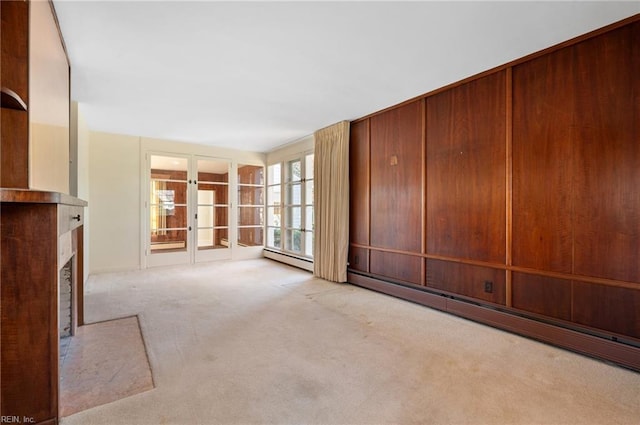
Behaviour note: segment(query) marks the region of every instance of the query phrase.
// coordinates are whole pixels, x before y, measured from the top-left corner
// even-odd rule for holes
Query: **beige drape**
[[[349,224],[349,121],[344,121],[315,132],[314,167],[314,214],[315,218],[314,237],[314,275],[335,282],[347,282],[347,268]]]

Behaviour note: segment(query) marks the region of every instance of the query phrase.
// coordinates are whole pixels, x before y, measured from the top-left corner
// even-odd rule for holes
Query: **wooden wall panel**
[[[571,321],[571,313],[572,295],[571,280],[553,278],[522,273],[512,273],[512,306],[518,309],[555,318]]]
[[[1,55],[0,60],[1,86],[10,89],[20,96],[25,103],[29,106],[29,42],[28,38],[29,20],[29,2],[15,1],[7,2],[3,1],[0,10],[1,19],[0,32]],[[29,117],[27,112],[11,110],[3,108],[1,113],[0,146],[0,187],[9,188],[29,188]]]
[[[574,321],[581,324],[629,336],[640,339],[640,290],[636,289],[603,285],[574,281]]]
[[[492,262],[505,262],[506,215],[505,211],[506,193],[506,142],[506,90],[505,71],[501,71],[443,92],[427,98],[426,116],[427,182],[427,253],[454,257]]]
[[[505,322],[518,322],[521,314],[567,321],[640,341],[640,77],[640,17],[634,16],[620,23],[468,79],[358,121],[353,140],[363,139],[367,120],[369,127],[369,164],[370,215],[368,243],[358,216],[352,216],[353,236],[361,246],[350,250],[350,261],[369,251],[368,268],[359,264],[359,280],[379,281],[378,289],[388,281],[419,282],[446,294],[457,294],[475,301],[451,312],[474,312],[468,317],[481,317],[490,309],[476,309],[474,304],[493,303],[505,305],[512,314]],[[616,352],[632,346],[614,343],[605,349],[598,336],[589,340],[585,334],[559,336],[554,332],[549,341],[574,348],[566,339],[580,341],[580,351],[639,368],[637,360],[624,363]],[[394,252],[382,252],[365,248],[369,246],[426,254],[427,259]],[[367,154],[352,147],[352,164],[361,169]],[[512,271],[483,267],[483,263],[497,263],[515,267]],[[485,281],[493,281],[493,293],[484,292]],[[526,326],[515,328],[508,324],[504,328],[527,333]],[[457,260],[476,260],[473,266]],[[352,196],[365,196],[357,190]]]
[[[434,288],[498,304],[505,304],[506,298],[505,275],[505,271],[491,268],[447,261],[428,259],[426,269],[426,281],[428,287]],[[485,292],[485,282],[492,282],[492,293]]]
[[[572,130],[575,90],[571,77],[575,69],[575,58],[572,48],[565,48],[513,67],[513,156],[512,257],[514,265],[559,272],[572,273],[572,233],[573,155]]]
[[[355,247],[351,246],[349,249],[349,253],[348,260],[350,269],[356,270],[364,272],[369,272],[369,250],[364,248]]]
[[[370,157],[369,130],[369,119],[351,124],[350,135],[350,242],[365,245],[369,244],[369,161]]]
[[[393,279],[420,285],[421,279],[421,272],[422,258],[408,255],[384,252],[376,251],[370,251],[370,272],[382,276]]]
[[[636,282],[640,282],[640,22],[580,43],[575,46],[575,112],[573,122],[575,149],[575,185],[573,189],[575,218],[575,266],[573,271],[577,274]]]
[[[375,246],[421,253],[422,215],[422,108],[420,100],[371,117],[371,245]]]

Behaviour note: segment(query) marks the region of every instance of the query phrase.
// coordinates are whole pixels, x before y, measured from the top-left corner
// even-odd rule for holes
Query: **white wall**
[[[164,140],[97,132],[89,132],[89,213],[90,227],[88,268],[91,273],[137,269],[144,267],[142,243],[145,237],[142,197],[145,174],[145,156],[148,152],[187,155],[199,155],[231,160],[235,168],[239,164],[265,165],[265,155],[260,153]],[[261,250],[245,250],[235,249],[233,258],[237,259],[261,256]],[[237,191],[232,187],[231,195]]]
[[[89,253],[89,273],[138,269],[140,265],[139,245],[140,246],[140,137],[96,132],[91,132],[89,147],[89,218],[90,222]]]
[[[46,2],[30,2],[30,24],[32,28],[29,39],[29,126],[29,187],[34,189],[69,193],[69,126],[70,120],[68,99],[69,95],[69,67],[50,5]]]
[[[314,135],[310,135],[303,138],[277,148],[267,153],[267,164],[271,164],[289,159],[292,157],[308,151],[313,151],[314,147]]]

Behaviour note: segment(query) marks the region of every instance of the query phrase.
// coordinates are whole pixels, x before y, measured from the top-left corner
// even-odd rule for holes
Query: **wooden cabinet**
[[[59,327],[58,312],[60,269],[71,260],[73,295],[71,316],[76,324],[82,324],[83,274],[82,248],[84,209],[86,202],[59,193],[22,190],[1,189],[0,196],[2,214],[0,214],[2,279],[1,318],[1,415],[32,418],[34,423],[57,423],[58,412],[59,360]]]
[[[640,164],[640,14],[619,23],[352,122],[351,137],[351,239],[349,281],[622,364],[640,371]]]
[[[4,1],[0,5],[2,54],[1,61],[2,111],[0,175],[1,312],[0,337],[1,376],[0,415],[4,418],[19,418],[24,423],[58,424],[60,305],[67,309],[68,331],[83,323],[83,226],[85,202],[66,194],[69,190],[69,65],[57,24],[52,2]],[[72,299],[59,302],[59,289],[62,278],[70,289]],[[52,191],[33,190],[50,186]]]
[[[69,171],[70,66],[60,34],[54,7],[51,1],[3,1],[0,8],[2,23],[0,30],[2,51],[0,72],[3,102],[0,147],[2,154],[0,161],[0,187],[43,190],[69,193]],[[17,109],[8,107],[11,94],[18,98],[24,107]]]
[[[26,105],[29,99],[29,39],[28,35],[29,27],[29,2],[18,1],[0,3],[1,26],[0,31],[1,55],[0,60],[0,84],[4,92],[9,90],[13,93]],[[6,108],[5,97],[3,94],[0,134],[0,187],[29,188],[29,144],[28,140],[29,116],[26,107],[22,110]]]

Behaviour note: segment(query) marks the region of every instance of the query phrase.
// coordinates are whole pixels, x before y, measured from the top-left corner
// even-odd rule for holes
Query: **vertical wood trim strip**
[[[421,137],[421,156],[422,178],[421,203],[421,253],[426,254],[427,239],[426,241],[427,235],[426,216],[427,212],[426,203],[427,199],[426,195],[427,185],[426,154],[426,135],[427,127],[426,119],[426,98],[421,98],[421,120],[422,124]],[[420,281],[422,286],[426,286],[426,258],[423,257],[421,263],[421,279]]]
[[[506,150],[506,191],[506,216],[505,258],[507,267],[512,265],[512,229],[513,165],[513,130],[513,97],[512,92],[513,88],[512,67],[508,67],[505,71],[506,96],[505,111],[505,126],[506,132],[505,136]],[[506,306],[512,307],[512,270],[506,269]]]

